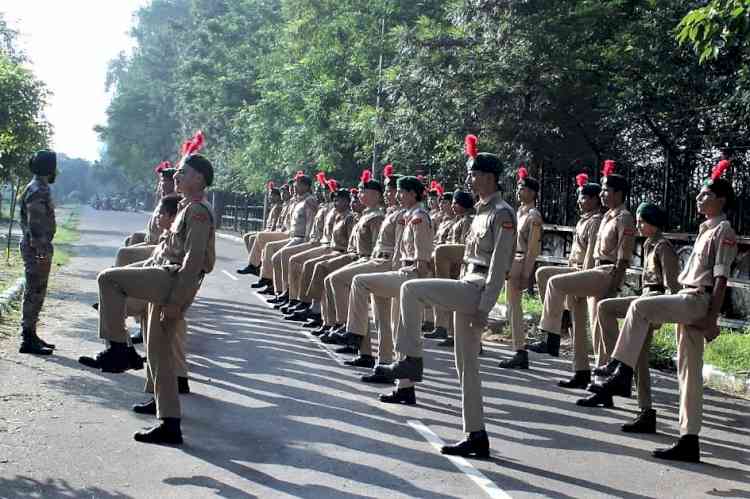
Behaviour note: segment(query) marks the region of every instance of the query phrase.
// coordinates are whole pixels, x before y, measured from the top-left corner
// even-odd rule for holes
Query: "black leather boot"
[[[488,458],[490,454],[488,436],[485,430],[481,430],[469,433],[465,439],[453,445],[446,445],[441,448],[441,454],[468,457]]]
[[[436,346],[449,348],[454,346],[454,338],[452,337],[447,337],[441,341],[436,344],[438,345]],[[481,347],[480,349],[480,355],[481,353]]]
[[[410,387],[408,388],[400,388],[388,394],[382,394],[379,396],[379,400],[384,403],[388,403],[408,405],[416,405],[415,387]]]
[[[386,373],[379,369],[382,365],[376,365],[373,369],[372,373],[368,375],[364,375],[360,378],[362,382],[368,383],[381,384],[393,384],[395,380],[389,373]]]
[[[147,430],[135,433],[134,438],[137,442],[172,445],[178,445],[183,443],[183,441],[180,424],[180,418],[163,418],[160,424]]]
[[[652,454],[655,457],[661,459],[687,462],[696,463],[700,462],[700,445],[698,435],[682,435],[674,445],[668,448],[655,449]]]
[[[53,349],[48,347],[36,336],[35,332],[30,329],[22,329],[21,334],[22,339],[19,349],[19,353],[24,354],[41,355],[45,356],[53,354]]]
[[[576,389],[578,388],[585,389],[591,381],[591,370],[582,370],[580,371],[576,371],[573,377],[568,380],[560,380],[557,385],[564,388]]]
[[[379,366],[375,369],[383,374],[383,375],[391,377],[394,379],[408,379],[414,382],[421,382],[423,373],[423,359],[420,357],[407,357],[406,358],[384,366]]]
[[[626,433],[642,433],[651,434],[656,433],[656,411],[653,409],[643,409],[632,421],[621,426],[621,430]]]
[[[586,397],[576,400],[576,405],[584,407],[599,407],[610,408],[614,407],[613,399],[611,395],[596,393],[594,393]]]
[[[536,353],[546,353],[554,357],[559,357],[560,335],[553,334],[548,332],[546,340],[539,341],[532,343],[527,346],[527,349]]]
[[[181,394],[189,394],[190,392],[189,382],[187,377],[178,377],[178,393]]]
[[[248,263],[244,268],[237,269],[235,273],[243,275],[251,274],[251,271],[253,266],[252,265]]]
[[[310,313],[308,318],[308,322],[303,325],[304,328],[309,329],[317,329],[323,326],[322,318],[320,314],[314,314]]]
[[[356,367],[370,368],[374,368],[375,364],[375,360],[373,356],[364,354],[360,354],[360,355],[351,360],[343,362],[344,364],[349,366]]]
[[[620,363],[613,374],[607,378],[600,384],[595,384],[591,386],[591,391],[605,395],[614,396],[620,396],[628,398],[631,396],[633,375],[633,369],[625,364]]]
[[[272,283],[271,279],[265,278],[261,278],[257,281],[249,286],[253,289],[258,289],[263,288],[267,286],[272,285]]]
[[[499,363],[499,367],[503,368],[516,369],[529,369],[528,352],[525,350],[518,350],[512,358],[504,360]]]
[[[141,329],[139,329],[137,333],[133,334],[130,336],[132,344],[142,344],[144,340],[143,334]]]
[[[312,334],[319,337],[323,335],[328,333],[331,329],[331,326],[323,325],[322,324],[319,328],[311,332],[311,334]]]
[[[88,367],[99,369],[103,372],[114,373],[121,373],[131,368],[131,352],[126,343],[110,342],[110,344],[106,349],[99,353],[94,357],[82,356],[78,359],[80,363]]]
[[[426,321],[422,323],[421,330],[423,332],[429,332],[433,330],[435,326],[434,327],[434,323],[429,321]]]
[[[151,415],[156,415],[157,410],[156,407],[156,402],[154,398],[152,398],[147,401],[142,403],[133,405],[132,408],[133,412],[140,414]]]
[[[443,339],[447,338],[447,330],[443,327],[438,326],[430,332],[424,334],[424,338],[431,339]]]
[[[608,377],[612,375],[620,364],[620,361],[615,359],[611,359],[606,365],[597,367],[593,369],[593,375],[600,377]]]

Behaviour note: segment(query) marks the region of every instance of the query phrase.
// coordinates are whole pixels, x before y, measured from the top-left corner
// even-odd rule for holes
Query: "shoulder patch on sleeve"
[[[415,217],[411,219],[410,224],[415,225],[421,224],[423,221],[424,220],[420,217]]]
[[[721,244],[725,246],[730,246],[730,247],[738,245],[736,239],[732,238],[724,238],[723,240],[722,238]]]
[[[515,225],[511,222],[509,221],[507,221],[502,223],[502,228],[506,230],[510,230],[514,229]]]
[[[623,231],[623,234],[626,236],[635,236],[636,234],[636,230],[630,227],[626,227]]]

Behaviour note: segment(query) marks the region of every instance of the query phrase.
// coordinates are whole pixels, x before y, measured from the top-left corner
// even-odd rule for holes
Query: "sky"
[[[102,145],[93,129],[94,125],[107,123],[105,111],[110,99],[105,88],[107,64],[122,51],[129,51],[133,44],[127,34],[132,22],[132,16],[139,7],[147,4],[150,0],[1,0],[0,11],[13,29],[20,31],[19,44],[31,60],[31,68],[39,79],[45,82],[53,94],[45,114],[54,127],[53,147],[59,152],[93,161],[98,159]]]

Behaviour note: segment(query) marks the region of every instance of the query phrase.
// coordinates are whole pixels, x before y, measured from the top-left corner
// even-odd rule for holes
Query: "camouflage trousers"
[[[23,297],[22,316],[22,329],[35,331],[38,320],[46,295],[53,251],[50,246],[48,259],[39,259],[37,250],[33,248],[23,240],[20,245],[20,251],[24,262],[25,280],[25,288]]]

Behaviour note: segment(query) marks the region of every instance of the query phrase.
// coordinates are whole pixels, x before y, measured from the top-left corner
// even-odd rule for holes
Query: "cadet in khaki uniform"
[[[169,323],[183,318],[186,310],[192,302],[206,274],[212,270],[215,262],[215,234],[214,217],[210,206],[206,200],[204,191],[213,181],[213,169],[211,163],[201,155],[193,154],[184,159],[175,176],[177,189],[186,197],[166,239],[152,259],[153,266],[143,266],[139,263],[128,267],[107,269],[98,275],[100,309],[99,336],[108,341],[108,347],[94,358],[82,357],[79,362],[106,372],[123,372],[130,368],[131,361],[127,345],[127,333],[124,322],[124,312],[128,298],[142,299],[151,303],[149,323],[157,322],[165,325],[149,329],[147,337],[148,364],[153,373],[157,415],[162,420],[161,424],[147,431],[136,433],[135,439],[142,442],[180,444],[182,440],[177,380],[173,359],[174,330]]]
[[[484,457],[489,457],[489,442],[484,423],[479,357],[482,333],[490,311],[496,303],[507,273],[511,268],[516,240],[516,222],[513,210],[502,198],[497,185],[502,170],[498,156],[481,152],[469,161],[470,175],[474,190],[480,198],[467,242],[460,280],[442,279],[409,280],[401,288],[400,324],[396,336],[396,349],[400,359],[393,364],[379,368],[382,374],[412,381],[421,381],[423,368],[423,346],[419,329],[420,314],[425,306],[430,305],[453,311],[455,326],[455,363],[461,387],[462,399],[463,429],[467,434],[466,439],[454,445],[443,446],[441,452],[445,454]],[[408,396],[401,387],[399,398],[414,400],[413,386]]]
[[[436,242],[433,258],[436,278],[456,279],[459,275],[465,248],[465,242],[468,235],[473,217],[474,198],[470,193],[457,191],[451,195],[452,201],[451,209],[455,217],[447,231],[444,239],[440,242]],[[435,329],[431,332],[427,333],[423,337],[430,339],[442,339],[438,346],[453,346],[453,335],[448,333],[453,330],[450,312],[438,309],[433,309]]]
[[[124,240],[123,246],[125,247],[142,244],[144,243],[154,245],[158,244],[160,233],[156,233],[157,229],[154,218],[158,215],[156,206],[147,224],[145,232],[134,232]],[[172,177],[174,171],[169,161],[164,161],[155,167],[154,172],[157,176],[156,199],[159,200],[165,196],[174,192],[174,183]],[[169,175],[165,178],[165,171]]]
[[[537,270],[536,275],[540,297],[545,298],[548,280],[553,277],[582,270],[589,270],[595,267],[594,252],[598,233],[602,218],[600,195],[601,189],[599,184],[588,182],[588,175],[583,173],[576,176],[578,187],[578,206],[582,216],[577,223],[570,254],[568,266],[543,266]],[[593,299],[568,296],[566,307],[571,312],[572,326],[572,339],[574,355],[573,362],[574,376],[567,380],[559,380],[558,385],[564,388],[585,388],[590,383],[591,377],[588,355],[587,340],[588,336],[587,327],[593,332],[596,325],[586,320],[596,316],[596,310],[588,311],[593,305]],[[528,345],[528,350],[540,353],[550,353],[546,339]]]
[[[272,232],[279,230],[281,226],[281,217],[284,207],[281,196],[281,190],[273,186],[273,182],[268,181],[268,199],[269,207],[263,231]],[[251,253],[256,236],[260,231],[252,231],[243,235],[243,241],[249,255]],[[248,265],[243,268],[237,270],[237,274],[251,274],[251,269]],[[266,285],[266,282],[261,285]]]
[[[612,374],[601,384],[594,387],[599,394],[630,396],[633,373],[653,324],[677,323],[677,366],[680,397],[679,419],[680,437],[673,447],[654,450],[653,455],[658,458],[692,462],[700,462],[699,433],[702,425],[703,363],[704,342],[713,340],[719,333],[717,321],[721,309],[732,264],[737,254],[737,242],[736,235],[724,213],[734,205],[734,193],[730,182],[720,177],[729,166],[729,161],[723,160],[717,165],[697,196],[697,211],[707,219],[701,225],[689,259],[678,279],[683,288],[677,294],[638,298],[630,305],[612,357],[605,371]]]
[[[345,324],[346,320],[345,314],[346,310],[344,303],[348,303],[348,292],[352,277],[346,277],[347,273],[353,271],[371,258],[384,217],[382,185],[378,181],[369,180],[362,183],[359,193],[359,197],[364,210],[352,232],[346,254],[328,262],[332,269],[342,263],[346,264],[332,271],[324,280],[324,298],[322,302],[322,324],[330,329],[337,324]],[[333,279],[338,275],[348,279],[345,296],[336,296]],[[342,318],[338,318],[337,307],[344,307]]]
[[[641,236],[647,238],[643,246],[643,270],[641,282],[642,297],[663,295],[668,291],[675,295],[681,287],[678,282],[679,260],[672,245],[660,232],[665,228],[667,218],[666,213],[657,206],[650,203],[642,203],[637,210],[637,224]],[[656,433],[656,413],[652,406],[649,366],[649,349],[651,341],[651,331],[640,354],[636,368],[638,391],[638,401],[641,412],[633,421],[622,426],[623,431],[637,433]],[[606,299],[599,302],[597,312],[598,327],[602,334],[604,342],[610,356],[616,343],[619,330],[617,320],[625,317],[629,307],[638,297],[627,297]],[[577,403],[584,406],[612,405],[611,397],[596,393],[582,400]],[[601,368],[594,371],[602,374]]]
[[[270,241],[263,250],[260,271],[261,278],[273,279],[273,256],[283,248],[304,244],[309,238],[311,233],[316,211],[318,207],[318,202],[315,195],[311,193],[312,179],[301,171],[295,177],[296,201],[290,213],[289,239],[285,241]],[[287,303],[289,299],[288,290],[274,289],[278,296],[271,302],[283,305]]]
[[[503,368],[513,368],[528,369],[528,354],[526,350],[527,337],[525,325],[523,319],[522,298],[523,290],[529,286],[531,276],[534,270],[537,257],[541,251],[541,241],[543,221],[541,214],[535,207],[540,182],[530,176],[524,166],[519,169],[516,196],[520,205],[517,211],[518,228],[515,255],[506,286],[507,308],[507,314],[512,334],[513,348],[516,353],[512,358],[501,361],[498,365]]]
[[[289,198],[285,203],[280,216],[282,222],[280,231],[263,231],[256,234],[253,245],[248,257],[249,274],[260,275],[261,267],[263,260],[263,253],[267,244],[279,241],[288,241],[290,238],[289,233],[292,222],[292,212],[298,201],[296,194],[294,192],[294,180],[290,180],[292,185],[287,184],[286,188],[289,190]],[[273,277],[266,277],[266,282],[270,282]],[[282,190],[282,199],[284,196],[284,190]]]
[[[26,282],[23,297],[20,354],[50,355],[56,346],[42,340],[37,333],[38,318],[45,300],[54,249],[52,243],[56,230],[55,207],[51,197],[49,184],[54,183],[56,175],[56,152],[41,149],[29,162],[29,167],[34,176],[20,196],[20,224],[23,235],[20,244],[20,252],[23,259]]]
[[[373,368],[375,364],[371,349],[369,331],[369,295],[354,285],[356,277],[363,274],[388,272],[400,267],[400,258],[396,253],[404,226],[402,222],[405,210],[398,205],[396,185],[400,175],[393,175],[391,170],[385,177],[387,211],[379,230],[376,242],[370,260],[358,262],[347,268],[330,276],[334,294],[337,322],[346,324],[344,334],[351,332],[361,338],[358,357],[345,363],[352,366]],[[387,338],[392,338],[390,312],[385,301],[378,301],[375,305],[374,313],[378,330]],[[392,340],[387,342],[390,347],[379,349],[381,362],[390,362],[392,358]],[[336,341],[341,344],[347,343],[342,334]],[[324,327],[322,332],[328,332]]]
[[[371,375],[361,377],[364,382],[393,382],[393,376],[385,376],[377,370],[379,366],[392,360],[393,350],[393,339],[397,334],[399,315],[399,295],[401,285],[408,280],[416,278],[425,278],[432,274],[431,257],[433,246],[433,232],[430,218],[426,210],[420,206],[424,187],[416,177],[405,176],[398,179],[397,183],[399,204],[405,211],[399,222],[402,227],[393,263],[398,262],[398,270],[375,273],[361,274],[354,277],[350,297],[349,320],[346,331],[340,342],[358,348],[362,343],[362,337],[369,334],[368,305],[371,294],[374,303],[375,323],[378,330],[379,340],[378,364]],[[415,403],[408,398],[408,381],[402,385],[403,391],[381,396],[381,401],[397,403]],[[411,394],[413,398],[413,384]]]
[[[309,249],[319,246],[323,234],[323,230],[327,213],[333,209],[332,202],[328,203],[325,196],[319,192],[316,197],[319,204],[313,220],[312,228],[309,237],[306,241],[299,244],[291,245],[286,245],[275,253],[272,258],[274,290],[278,293],[284,293],[288,291],[289,270],[289,259],[293,256]]]
[[[351,199],[350,191],[343,189],[338,189],[334,195],[335,216],[328,245],[328,251],[319,257],[310,259],[304,262],[300,279],[300,305],[314,314],[320,314],[320,303],[323,280],[325,272],[324,264],[327,260],[344,254],[348,245],[350,235],[356,221],[355,216],[350,209]]]
[[[547,332],[547,346],[551,355],[557,355],[559,351],[561,322],[562,315],[567,297],[591,297],[592,301],[597,303],[601,299],[615,297],[622,284],[633,253],[635,242],[635,228],[633,216],[625,207],[624,201],[628,191],[627,179],[614,173],[614,162],[608,159],[605,163],[601,195],[602,204],[609,207],[601,222],[594,251],[595,265],[593,269],[580,271],[553,277],[548,281],[539,329]],[[600,331],[595,327],[592,337],[597,357],[597,366],[606,364],[608,355]],[[591,318],[592,324],[596,324],[595,312]],[[591,310],[595,311],[595,304],[591,303]]]

